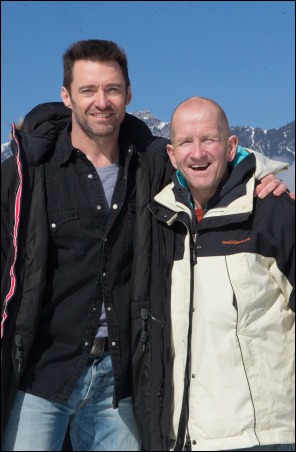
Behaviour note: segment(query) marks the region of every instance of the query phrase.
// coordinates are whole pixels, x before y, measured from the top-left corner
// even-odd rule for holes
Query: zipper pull
[[[18,373],[20,373],[22,369],[23,357],[23,350],[22,352],[23,345],[22,338],[20,335],[16,335],[15,337],[15,341],[16,349],[15,358],[18,363]]]
[[[191,445],[191,439],[189,433],[187,433],[186,436],[185,449],[183,450],[190,451],[192,450]]]

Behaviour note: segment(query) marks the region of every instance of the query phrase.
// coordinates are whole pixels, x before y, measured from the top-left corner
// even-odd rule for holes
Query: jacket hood
[[[241,197],[246,194],[246,182],[251,176],[255,172],[256,166],[256,160],[255,155],[252,153],[246,157],[238,164],[233,168],[230,167],[230,174],[224,185],[220,188],[219,188],[215,194],[210,200],[207,206],[207,210],[208,209],[214,206],[225,205],[229,205],[233,200]]]

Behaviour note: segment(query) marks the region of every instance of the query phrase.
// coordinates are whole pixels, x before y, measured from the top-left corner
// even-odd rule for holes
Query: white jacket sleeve
[[[256,160],[256,168],[255,175],[256,179],[261,180],[261,179],[269,174],[273,174],[275,175],[279,173],[288,169],[289,165],[288,163],[280,161],[278,161],[270,159],[263,154],[248,148],[244,148],[249,152],[251,152],[255,154]]]

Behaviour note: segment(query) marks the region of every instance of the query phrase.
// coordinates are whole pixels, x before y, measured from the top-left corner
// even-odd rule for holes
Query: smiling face
[[[167,150],[172,163],[175,168],[180,170],[187,183],[197,207],[204,207],[206,202],[213,196],[222,182],[227,176],[228,162],[232,161],[236,153],[237,137],[233,136],[229,137],[228,126],[225,117],[225,121],[217,105],[208,100],[199,98],[192,98],[180,105],[175,111],[172,118],[171,129],[171,145],[167,145]]]
[[[62,99],[65,105],[72,109],[72,136],[84,134],[89,138],[95,140],[100,137],[117,136],[119,131],[120,125],[124,119],[126,106],[130,101],[131,97],[130,88],[126,89],[126,84],[119,64],[115,61],[101,61],[77,60],[74,65],[73,70],[73,79],[70,92],[63,86],[61,92]]]

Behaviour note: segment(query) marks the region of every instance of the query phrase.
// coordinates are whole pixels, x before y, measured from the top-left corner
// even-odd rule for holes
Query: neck
[[[207,191],[199,190],[198,193],[192,193],[192,197],[194,204],[194,208],[197,209],[204,209],[206,206],[209,200],[214,196],[215,192],[214,190],[211,194],[209,191]]]
[[[72,130],[70,139],[73,147],[77,148],[82,151],[95,167],[101,167],[108,166],[112,164],[117,162],[119,153],[118,134],[114,134],[110,136],[102,137],[97,137],[94,139],[89,138],[86,134],[73,133]]]

